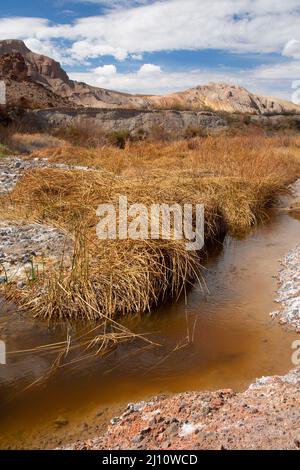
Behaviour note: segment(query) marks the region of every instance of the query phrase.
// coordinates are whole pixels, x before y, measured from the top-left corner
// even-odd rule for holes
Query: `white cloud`
[[[117,69],[115,65],[111,64],[113,65],[106,65],[97,67],[94,71],[95,74],[101,76],[109,77],[116,74],[117,73]]]
[[[153,81],[153,74],[149,73],[140,73],[139,70],[133,73],[116,73],[100,77],[101,85],[105,88],[127,92],[153,94],[164,94],[172,91],[181,89],[201,83],[201,73],[175,73],[161,72],[156,75]],[[91,85],[99,86],[99,75],[94,71],[89,72],[79,73],[71,73],[70,76],[73,80],[83,81]]]
[[[58,38],[74,39],[78,36],[73,30],[73,26],[68,24],[53,24],[48,20],[44,18],[28,17],[9,17],[7,18],[0,18],[0,39],[25,39],[30,37],[42,40],[46,40]]]
[[[282,53],[284,56],[291,57],[296,59],[300,59],[300,41],[298,40],[293,39],[289,41],[288,42],[285,46]]]
[[[126,50],[120,47],[114,47],[107,44],[99,44],[97,41],[81,40],[74,43],[69,51],[71,57],[80,61],[84,60],[86,58],[95,58],[108,55],[113,56],[118,60],[125,60],[128,54]]]
[[[91,73],[93,77],[92,83],[91,81],[90,84],[100,87],[106,87],[106,83],[108,83],[117,73],[117,69],[115,65],[111,64],[112,65],[108,65],[100,66],[94,69]],[[79,81],[85,81],[80,78],[79,77]]]
[[[153,64],[145,64],[141,66],[138,72],[139,75],[156,75],[162,72],[161,67]]]
[[[112,49],[121,47],[128,53],[139,53],[166,50],[202,49],[209,48],[224,49],[236,52],[280,52],[286,43],[293,37],[300,39],[299,18],[299,0],[290,0],[284,3],[277,0],[200,0],[166,0],[141,7],[118,11],[113,11],[103,16],[79,19],[74,26],[74,31],[85,38],[89,44],[91,52],[99,45],[109,45]],[[85,54],[89,54],[88,47]]]
[[[255,76],[262,79],[285,80],[291,80],[300,79],[300,60],[296,61],[292,61],[287,63],[275,64],[271,66],[262,66],[256,69],[255,70]]]

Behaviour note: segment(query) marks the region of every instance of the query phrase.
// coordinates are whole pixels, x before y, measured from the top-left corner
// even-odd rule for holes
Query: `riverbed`
[[[23,390],[45,373],[55,358],[46,354],[8,355],[7,366],[0,366],[0,393],[1,399],[0,448],[29,448],[33,447],[50,448],[100,431],[125,403],[146,399],[153,395],[191,390],[216,390],[221,388],[244,389],[258,377],[285,373],[292,368],[292,344],[299,336],[271,318],[270,313],[279,307],[274,303],[277,287],[277,275],[280,268],[280,260],[299,243],[300,221],[285,211],[276,209],[271,212],[269,221],[253,229],[247,237],[238,240],[228,236],[205,262],[203,277],[206,288],[194,287],[186,298],[173,305],[166,305],[153,314],[142,318],[134,318],[126,325],[137,332],[146,333],[158,345],[146,347],[143,343],[123,345],[105,359],[96,359],[79,363],[76,367],[59,371],[40,385]],[[5,340],[8,352],[27,349],[65,339],[66,329],[62,326],[50,327],[22,316],[2,303],[0,307],[0,336]]]

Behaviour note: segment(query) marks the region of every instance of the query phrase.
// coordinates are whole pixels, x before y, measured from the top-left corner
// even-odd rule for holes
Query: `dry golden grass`
[[[15,123],[8,126],[4,126],[0,124],[0,145],[7,147],[10,151],[8,153],[17,153],[26,154],[46,148],[48,149],[65,146],[68,143],[64,140],[50,134],[34,132],[28,132],[24,125]]]
[[[198,176],[208,175],[252,178],[267,176],[284,172],[290,173],[289,160],[293,163],[296,155],[300,155],[300,137],[294,135],[280,134],[268,137],[262,132],[249,132],[245,134],[240,134],[235,136],[221,135],[177,141],[169,143],[157,142],[128,142],[124,150],[111,146],[104,146],[89,149],[84,147],[66,145],[55,149],[45,149],[33,153],[33,157],[47,157],[53,162],[87,166],[111,172],[119,176],[130,177],[155,176],[176,173]]]
[[[64,146],[59,148],[34,152],[33,157],[46,157],[56,162],[92,166],[100,171],[85,172],[41,169],[28,172],[19,182],[11,194],[0,199],[0,215],[5,213],[5,217],[39,221],[62,227],[74,236],[74,252],[70,262],[66,261],[32,283],[18,295],[18,302],[24,307],[45,318],[58,319],[62,318],[94,320],[100,318],[115,318],[122,315],[150,311],[168,298],[176,299],[183,293],[187,285],[197,280],[201,272],[201,253],[186,251],[183,240],[133,240],[100,241],[96,235],[96,225],[98,221],[95,211],[99,204],[110,202],[117,203],[119,194],[127,196],[129,203],[144,203],[147,207],[154,203],[204,203],[206,210],[206,240],[212,240],[229,231],[234,234],[242,234],[266,215],[266,210],[286,188],[287,184],[300,177],[299,138],[290,136],[267,137],[261,134],[234,136],[220,136],[168,143],[140,143],[130,144],[123,150],[111,147],[92,149]]]
[[[15,132],[10,139],[10,148],[19,153],[29,153],[40,149],[47,148],[49,149],[66,145],[65,141],[56,137],[50,135],[39,133],[29,133],[31,134]]]

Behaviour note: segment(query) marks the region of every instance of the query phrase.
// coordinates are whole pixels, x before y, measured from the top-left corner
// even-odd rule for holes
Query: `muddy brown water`
[[[297,338],[297,334],[286,329],[271,319],[269,313],[279,307],[273,300],[276,296],[277,281],[276,276],[280,267],[279,260],[299,242],[300,220],[283,211],[275,210],[269,222],[254,229],[246,238],[239,240],[228,237],[216,253],[207,260],[204,277],[209,292],[203,292],[197,286],[187,295],[187,304],[183,299],[175,305],[163,307],[153,314],[140,319],[131,319],[129,326],[136,331],[151,333],[151,339],[162,345],[144,350],[140,348],[144,345],[135,343],[123,346],[106,358],[79,363],[77,367],[58,372],[43,385],[18,393],[44,373],[53,360],[53,356],[30,354],[18,356],[8,356],[7,365],[0,365],[0,447],[37,446],[37,441],[32,442],[30,436],[40,432],[49,425],[46,435],[56,433],[53,423],[59,416],[67,419],[70,426],[98,410],[106,409],[110,418],[116,405],[147,398],[154,394],[222,388],[244,389],[257,377],[284,373],[291,369],[292,342]],[[43,324],[26,319],[9,309],[2,303],[0,307],[0,338],[6,341],[7,351],[29,348],[65,339],[65,331],[62,327],[49,328]],[[187,335],[191,343],[186,344]],[[54,438],[53,445],[58,445]]]

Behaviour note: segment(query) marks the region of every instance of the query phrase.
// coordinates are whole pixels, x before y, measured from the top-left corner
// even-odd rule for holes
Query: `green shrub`
[[[109,136],[109,140],[111,144],[116,146],[121,149],[124,149],[126,146],[127,140],[128,142],[131,138],[130,132],[127,130],[121,130],[117,131],[113,131]]]

